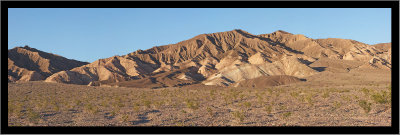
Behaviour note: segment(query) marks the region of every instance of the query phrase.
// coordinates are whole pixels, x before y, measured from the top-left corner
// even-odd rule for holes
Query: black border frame
[[[290,134],[305,133],[309,134],[324,133],[335,134],[339,133],[360,134],[399,134],[399,87],[398,82],[399,76],[399,55],[397,51],[399,51],[399,1],[245,1],[187,1],[183,2],[173,1],[35,1],[1,1],[1,13],[2,19],[1,23],[2,47],[2,61],[1,65],[3,75],[6,71],[5,57],[6,47],[8,36],[8,8],[99,8],[188,8],[219,8],[223,7],[236,8],[392,8],[392,50],[396,50],[392,54],[392,126],[388,127],[9,127],[7,119],[8,118],[6,108],[7,104],[6,101],[8,93],[5,89],[5,85],[2,86],[1,97],[1,133],[12,134],[27,134],[34,133],[47,134],[60,133],[65,134],[78,133],[87,134],[91,133],[100,134],[130,133],[153,134],[176,134],[189,133],[194,134],[215,133],[220,134],[224,133],[235,134],[249,134],[260,133],[267,134],[271,133],[278,134]],[[5,74],[2,78],[1,83],[5,84]]]

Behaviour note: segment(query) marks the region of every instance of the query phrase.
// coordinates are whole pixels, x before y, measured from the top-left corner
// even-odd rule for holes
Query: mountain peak
[[[291,33],[287,32],[283,30],[278,30],[272,33],[274,33],[279,34],[277,33],[282,34],[289,34],[294,35]]]
[[[237,29],[233,30],[234,32],[244,35],[252,35],[252,34],[248,32],[241,29]]]
[[[246,32],[247,34],[247,32],[241,29],[235,29],[231,31],[240,32]]]
[[[39,52],[39,50],[35,48],[33,48],[27,45],[26,45],[23,47],[22,48],[30,51]]]
[[[26,45],[22,48],[28,48],[26,49],[32,48],[30,47],[27,45]]]
[[[18,46],[11,49],[12,50],[25,49],[25,50],[34,52],[38,52],[38,50],[27,45],[23,46],[24,47]]]

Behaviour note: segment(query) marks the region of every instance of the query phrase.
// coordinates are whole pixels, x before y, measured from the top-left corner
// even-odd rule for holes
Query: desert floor
[[[195,86],[162,88],[157,89],[110,87],[96,87],[77,85],[38,82],[8,83],[8,126],[15,126],[391,126],[391,96],[390,73],[386,74],[372,72],[368,74],[362,73],[331,74],[327,73],[309,77],[306,82],[265,88],[246,88],[203,86],[199,85]]]

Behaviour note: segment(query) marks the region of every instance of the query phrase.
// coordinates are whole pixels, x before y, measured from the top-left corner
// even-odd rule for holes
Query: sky
[[[255,35],[271,33],[278,30],[283,30],[295,34],[302,34],[312,39],[331,38],[353,39],[368,44],[386,43],[391,41],[391,8],[327,8],[323,9],[315,8],[158,8],[62,8],[8,8],[8,49],[26,45],[47,52],[59,55],[72,59],[89,62],[117,55],[125,55],[140,49],[144,50],[156,46],[172,44],[187,40],[200,34],[220,32],[241,29]]]

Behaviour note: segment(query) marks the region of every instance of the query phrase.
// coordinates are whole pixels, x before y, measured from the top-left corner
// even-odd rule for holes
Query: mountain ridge
[[[189,39],[173,44],[157,46],[144,50],[138,50],[125,55],[96,60],[95,62],[76,67],[66,71],[57,72],[46,78],[46,82],[68,83],[95,86],[103,85],[108,86],[116,86],[120,85],[131,86],[138,86],[141,79],[149,80],[144,82],[154,83],[159,87],[181,86],[184,85],[197,84],[225,86],[231,86],[245,80],[249,80],[265,76],[290,76],[284,78],[290,78],[294,77],[299,79],[317,74],[321,72],[348,72],[358,68],[367,69],[372,67],[379,70],[391,70],[391,43],[380,45],[368,45],[354,40],[330,38],[326,39],[315,39],[309,38],[301,34],[293,34],[282,30],[278,30],[272,33],[266,34],[254,35],[238,28],[234,30],[222,32],[201,34]],[[350,65],[345,66],[341,66],[341,62],[349,61]],[[252,86],[245,84],[241,84],[241,86]],[[129,85],[130,82],[136,85]]]

